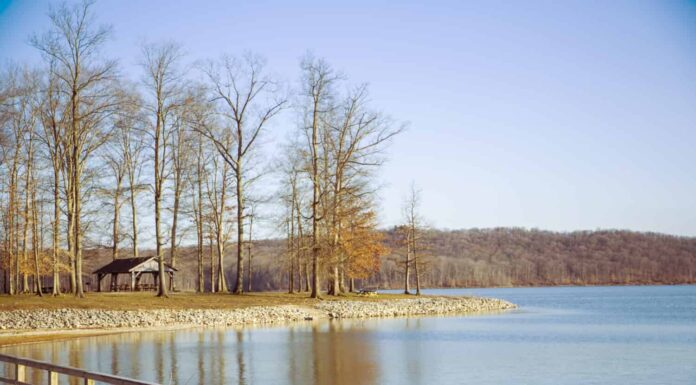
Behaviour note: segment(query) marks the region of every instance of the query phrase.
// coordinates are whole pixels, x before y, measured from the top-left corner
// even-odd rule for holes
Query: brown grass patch
[[[184,292],[180,293],[170,293],[169,298],[158,298],[151,292],[122,292],[118,293],[87,293],[85,298],[80,299],[70,295],[65,295],[54,297],[47,295],[41,297],[34,295],[0,295],[0,311],[19,310],[72,308],[83,309],[126,310],[155,309],[234,309],[254,306],[295,305],[301,305],[310,306],[319,300],[309,298],[307,293],[290,294],[277,292],[264,292],[235,295],[224,293],[209,293],[201,294]],[[401,294],[380,294],[373,296],[362,296],[355,294],[346,294],[339,296],[324,296],[322,300],[332,301],[341,300],[375,301],[389,299],[415,298]]]

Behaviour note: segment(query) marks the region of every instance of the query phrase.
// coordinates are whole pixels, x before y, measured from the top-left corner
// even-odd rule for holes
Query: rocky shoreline
[[[325,312],[329,318],[365,318],[418,316],[456,314],[469,314],[504,311],[516,308],[516,305],[506,301],[492,298],[468,297],[425,297],[421,298],[392,300],[375,302],[341,301],[322,302],[314,307]]]
[[[272,306],[260,306],[237,309],[192,309],[170,310],[100,310],[96,309],[16,310],[0,312],[0,335],[25,331],[59,331],[113,329],[132,329],[185,326],[230,326],[267,325],[319,319],[420,316],[427,315],[465,314],[502,311],[515,308],[514,304],[497,299],[470,297],[421,297],[423,298],[370,301],[342,300],[323,301],[311,306],[286,305]]]

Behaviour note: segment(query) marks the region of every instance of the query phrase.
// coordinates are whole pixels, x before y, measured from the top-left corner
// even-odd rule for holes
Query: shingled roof
[[[116,259],[104,266],[94,271],[93,274],[100,274],[123,273],[128,273],[132,271],[138,271],[137,267],[157,257],[155,256],[149,256],[151,257],[127,258],[120,258]],[[165,269],[169,271],[178,271],[178,270],[165,263]]]

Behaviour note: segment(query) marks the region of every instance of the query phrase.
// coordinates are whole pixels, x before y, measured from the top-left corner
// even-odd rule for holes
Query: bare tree
[[[248,239],[246,243],[248,260],[248,268],[247,289],[248,293],[252,291],[252,271],[253,253],[252,255],[253,247],[253,228],[254,220],[257,214],[256,211],[256,205],[252,202],[250,205],[250,209],[248,215],[248,229],[249,227],[248,235]]]
[[[170,159],[168,151],[171,151],[172,122],[174,113],[180,102],[180,74],[177,66],[181,56],[180,47],[173,43],[153,44],[143,46],[143,65],[145,72],[145,86],[150,94],[151,101],[146,108],[153,117],[150,131],[153,142],[155,223],[156,252],[158,261],[158,297],[168,297],[164,261],[164,239],[162,229],[163,218],[161,209],[164,190],[164,184],[169,170],[168,163]]]
[[[297,283],[297,290],[300,291],[302,286],[301,279],[300,249],[302,242],[300,234],[299,236],[302,218],[301,207],[301,185],[300,174],[302,170],[301,146],[293,142],[286,147],[282,158],[278,162],[277,169],[280,173],[281,182],[279,188],[279,197],[284,206],[284,215],[280,222],[281,226],[287,231],[286,253],[288,265],[288,293],[295,293]],[[294,279],[298,277],[297,281]]]
[[[120,93],[123,99],[121,107],[115,117],[113,125],[113,133],[103,153],[103,160],[113,180],[113,186],[101,188],[103,192],[112,199],[113,212],[112,223],[112,260],[119,258],[119,248],[121,241],[121,224],[120,215],[122,207],[125,202],[122,198],[129,189],[124,183],[132,166],[132,140],[133,132],[136,128],[136,122],[139,117],[138,112],[138,101],[135,95],[129,93],[124,90]],[[112,289],[117,284],[112,277],[111,285]]]
[[[409,288],[409,278],[408,271],[409,262],[413,263],[416,282],[416,295],[421,295],[420,274],[419,267],[421,263],[419,259],[420,234],[422,225],[422,219],[419,212],[421,197],[421,192],[413,182],[410,187],[409,194],[404,202],[403,213],[405,221],[407,250],[406,255],[406,270],[405,293],[408,294]]]
[[[194,169],[187,173],[190,186],[192,187],[191,204],[194,222],[196,229],[197,279],[197,292],[203,292],[205,280],[204,277],[204,247],[206,212],[207,207],[204,204],[204,198],[203,187],[206,183],[208,177],[205,165],[207,162],[207,155],[204,145],[204,140],[206,140],[200,132],[194,130],[193,137],[193,142],[195,162],[190,167]],[[206,106],[201,103],[193,110],[192,121],[194,127],[206,125],[205,121],[209,115]],[[211,272],[213,267],[211,259]]]
[[[46,83],[42,95],[41,118],[43,131],[39,132],[39,138],[45,145],[53,173],[52,185],[53,189],[52,250],[53,274],[52,295],[56,296],[61,294],[60,285],[59,260],[60,251],[61,183],[61,172],[64,155],[62,143],[65,132],[65,125],[64,118],[65,108],[59,87],[60,80],[55,72],[56,68],[55,59],[50,59]],[[75,275],[71,273],[71,280]]]
[[[34,106],[30,106],[29,121],[26,127],[24,142],[24,147],[26,151],[24,174],[24,194],[23,227],[22,250],[24,270],[22,273],[22,292],[27,293],[30,291],[28,277],[30,272],[26,268],[29,249],[28,246],[28,234],[29,230],[32,226],[33,215],[31,211],[33,190],[35,184],[33,180],[34,174],[36,123],[36,118],[34,112]],[[27,88],[27,92],[31,93],[33,90]]]
[[[321,188],[320,159],[320,144],[321,126],[331,108],[331,86],[339,78],[325,61],[308,56],[301,62],[303,94],[305,101],[304,110],[305,120],[303,129],[308,142],[309,169],[308,171],[312,187],[311,209],[311,249],[312,271],[311,298],[320,298],[320,263],[319,259],[320,251],[320,244],[319,225],[321,220],[320,213]]]
[[[147,185],[141,182],[141,175],[146,161],[144,152],[147,147],[147,142],[143,138],[144,130],[140,123],[143,119],[142,112],[140,106],[142,102],[134,95],[130,95],[129,101],[124,107],[123,123],[119,132],[120,146],[123,157],[123,165],[127,182],[128,197],[131,217],[130,219],[132,252],[133,258],[138,258],[139,254],[139,237],[138,212],[137,198],[139,194],[147,189]]]
[[[170,154],[171,159],[172,189],[173,201],[172,210],[172,223],[170,227],[170,264],[175,269],[177,261],[177,250],[179,239],[181,234],[177,234],[181,201],[181,196],[186,177],[186,173],[192,152],[187,121],[187,115],[191,114],[194,106],[193,98],[187,97],[186,102],[175,112],[172,127],[172,144]],[[171,288],[175,289],[174,281]]]
[[[191,173],[190,184],[193,191],[191,195],[192,200],[191,205],[193,214],[193,218],[196,229],[196,243],[197,277],[196,291],[200,293],[204,292],[203,244],[204,240],[203,213],[203,194],[202,190],[203,166],[203,156],[202,139],[199,134],[196,138],[196,148],[195,158],[196,156],[195,172]]]
[[[211,85],[213,100],[219,104],[224,132],[221,136],[208,129],[202,130],[203,134],[211,140],[222,157],[231,169],[235,179],[236,195],[237,259],[237,268],[234,294],[243,294],[244,257],[243,259],[245,207],[245,186],[250,176],[249,164],[248,160],[251,155],[260,134],[267,124],[283,107],[286,102],[284,98],[278,97],[276,83],[263,74],[263,61],[256,56],[248,55],[241,60],[225,57],[217,63],[213,63],[204,71]]]
[[[7,167],[7,204],[5,214],[5,249],[7,257],[3,264],[9,274],[5,284],[9,284],[7,290],[11,295],[21,291],[27,292],[30,290],[28,278],[32,271],[28,264],[28,234],[32,221],[31,209],[32,205],[32,191],[36,184],[34,180],[34,170],[36,146],[36,133],[39,120],[39,106],[37,99],[39,88],[39,80],[37,72],[11,65],[3,77],[3,95],[0,113],[3,143],[2,166]],[[20,191],[20,181],[23,177],[24,189]],[[22,192],[24,207],[20,209]]]
[[[345,224],[350,222],[352,218],[362,213],[371,202],[367,197],[373,194],[374,190],[370,188],[369,172],[383,163],[381,153],[389,140],[402,131],[403,127],[393,128],[390,121],[377,112],[371,111],[368,107],[368,88],[364,85],[353,90],[336,109],[333,120],[330,124],[326,137],[331,169],[327,174],[330,179],[328,210],[330,214],[329,246],[333,265],[333,274],[331,282],[330,293],[335,295],[342,292],[343,279],[341,279],[348,256],[341,252],[342,236]],[[354,205],[357,200],[360,204]]]
[[[34,264],[34,288],[37,295],[41,297],[43,296],[43,292],[41,276],[40,259],[40,254],[42,249],[40,246],[40,238],[42,238],[41,233],[39,233],[39,203],[36,198],[37,182],[32,174],[31,198],[32,206],[31,214],[32,218],[31,220],[32,228],[32,248]]]
[[[221,160],[220,157],[213,157],[209,162],[210,169],[206,183],[206,192],[210,208],[209,216],[211,240],[214,238],[216,242],[217,258],[217,273],[212,276],[213,281],[212,285],[213,291],[228,292],[224,261],[225,253],[225,245],[228,240],[231,226],[225,215],[228,210],[227,204],[229,177],[229,164]],[[211,260],[211,271],[215,271],[212,259]],[[227,138],[226,142],[230,142]]]
[[[120,135],[123,135],[122,131],[127,129],[127,123],[120,120],[114,130],[121,131],[118,136],[114,137],[114,142],[104,154],[104,160],[108,169],[113,179],[113,188],[109,189],[105,188],[105,192],[113,199],[112,238],[112,259],[114,260],[119,257],[120,230],[120,213],[123,202],[121,198],[124,191],[123,183],[126,172],[124,158],[124,154],[120,146]]]
[[[82,253],[83,231],[81,224],[83,191],[82,180],[88,160],[96,149],[106,141],[108,134],[104,128],[104,122],[117,106],[109,89],[115,76],[116,61],[102,61],[99,49],[110,34],[110,27],[93,27],[94,20],[91,11],[93,1],[85,1],[69,8],[66,4],[50,11],[51,29],[41,37],[32,37],[32,44],[42,52],[48,60],[56,63],[56,74],[60,80],[66,93],[66,114],[67,126],[63,144],[67,178],[69,245],[69,252],[73,256],[76,279],[74,290],[76,296],[83,297],[82,272]]]

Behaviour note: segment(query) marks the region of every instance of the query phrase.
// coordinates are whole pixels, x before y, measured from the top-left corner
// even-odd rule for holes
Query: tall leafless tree
[[[178,66],[181,56],[181,51],[179,46],[173,43],[164,43],[162,44],[148,44],[143,47],[143,67],[145,71],[145,87],[149,94],[149,102],[146,108],[151,115],[149,131],[152,137],[153,159],[156,251],[158,263],[158,288],[157,295],[161,297],[168,297],[164,260],[164,245],[162,207],[165,180],[169,171],[169,166],[171,146],[172,127],[175,111],[181,103],[180,96],[180,84],[181,76]]]
[[[39,132],[39,138],[44,144],[50,161],[52,172],[52,190],[53,208],[52,231],[52,265],[53,271],[52,296],[60,295],[60,281],[59,262],[60,250],[61,194],[61,172],[64,156],[62,142],[65,132],[65,105],[62,99],[62,93],[59,88],[60,80],[55,71],[56,67],[55,59],[50,59],[47,73],[42,93],[41,120],[42,131]],[[71,273],[71,280],[75,275]]]
[[[308,55],[301,61],[304,119],[303,131],[306,133],[309,161],[308,173],[312,188],[310,212],[311,218],[311,255],[312,267],[311,298],[320,298],[320,262],[319,257],[321,252],[319,226],[321,220],[320,205],[321,196],[322,176],[320,172],[320,141],[322,126],[331,110],[332,104],[332,84],[340,79],[326,62]]]
[[[416,295],[421,295],[420,274],[419,268],[422,264],[419,260],[419,251],[422,227],[423,223],[419,212],[421,201],[421,192],[414,183],[412,183],[403,207],[403,213],[405,225],[407,249],[406,256],[406,270],[405,293],[408,294],[409,290],[409,278],[408,269],[409,263],[413,264],[416,283]]]
[[[222,136],[211,129],[203,129],[201,132],[212,141],[221,156],[231,169],[235,180],[236,196],[237,262],[236,280],[233,292],[238,295],[244,292],[244,261],[243,254],[246,201],[245,188],[248,180],[252,178],[249,159],[254,149],[260,134],[267,124],[285,105],[286,99],[278,96],[277,84],[263,73],[264,62],[259,58],[250,54],[241,59],[223,57],[219,62],[210,64],[204,71],[211,85],[212,98],[219,106],[223,130]]]

